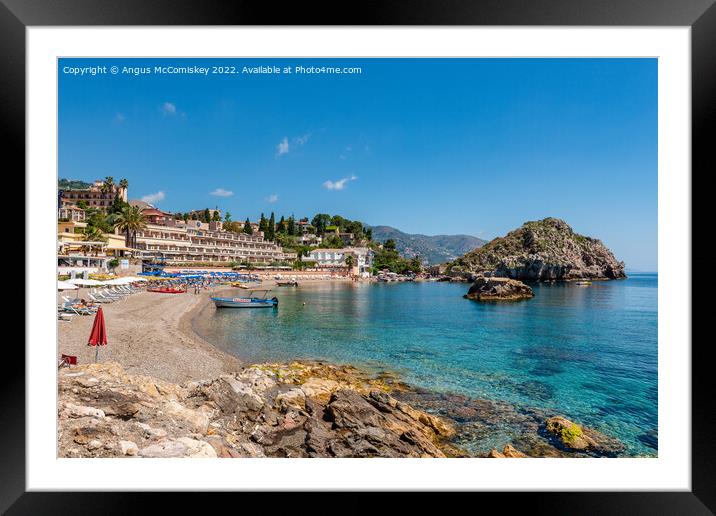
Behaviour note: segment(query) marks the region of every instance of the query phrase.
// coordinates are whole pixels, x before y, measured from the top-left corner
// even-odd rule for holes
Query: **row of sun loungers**
[[[83,300],[78,298],[72,299],[62,296],[63,303],[58,306],[58,320],[65,321],[71,320],[75,315],[94,315],[97,311],[98,306],[101,304],[117,302],[127,298],[130,295],[141,291],[144,289],[128,285],[124,285],[113,288],[97,289],[88,293],[89,302],[83,302]]]

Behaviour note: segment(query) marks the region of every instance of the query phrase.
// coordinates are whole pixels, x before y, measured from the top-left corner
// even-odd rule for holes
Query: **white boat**
[[[269,308],[278,306],[278,300],[276,297],[270,298],[267,297],[271,289],[257,289],[249,291],[249,295],[245,297],[236,297],[230,298],[226,297],[211,297],[211,299],[217,308]],[[263,292],[263,297],[255,296],[253,292]]]

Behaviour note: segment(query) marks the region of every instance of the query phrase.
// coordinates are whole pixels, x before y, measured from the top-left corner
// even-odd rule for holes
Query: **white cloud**
[[[348,177],[335,181],[328,180],[323,183],[323,187],[329,190],[343,190],[346,186],[349,181],[353,181],[359,178],[353,174],[352,176]]]
[[[152,204],[164,200],[165,196],[165,194],[162,190],[152,194],[146,195],[141,198],[141,200],[147,203]]]
[[[277,155],[280,156],[288,153],[289,151],[289,145],[288,138],[284,137],[282,141],[277,145]]]
[[[210,191],[210,195],[214,196],[225,197],[229,197],[234,195],[233,191],[230,191],[222,188],[218,188],[211,192]]]
[[[309,132],[301,136],[293,137],[290,143],[288,137],[284,137],[279,143],[276,148],[277,150],[277,156],[281,156],[285,154],[288,154],[291,149],[297,147],[301,147],[307,143],[313,134]]]
[[[309,132],[301,136],[294,138],[294,141],[298,146],[302,146],[306,144],[312,135],[313,134]]]
[[[278,195],[274,194],[270,194],[265,200],[269,203],[273,203],[272,204],[277,202],[279,198]]]
[[[166,102],[162,105],[161,109],[162,113],[166,115],[175,115],[177,112],[176,105],[172,103],[168,102]]]

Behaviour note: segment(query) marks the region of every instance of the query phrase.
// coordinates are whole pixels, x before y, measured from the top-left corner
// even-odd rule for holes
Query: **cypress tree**
[[[293,215],[288,218],[287,227],[287,233],[292,236],[295,235],[296,231],[295,222],[294,216]]]
[[[268,223],[267,232],[267,239],[271,241],[275,240],[275,217],[274,212],[271,212],[271,215]]]
[[[253,234],[253,230],[249,220],[249,218],[247,218],[244,225],[243,229],[243,233],[245,233],[249,235],[251,235]]]
[[[267,225],[267,221],[263,213],[261,213],[261,215],[259,225],[259,231],[263,232],[265,236],[268,230]]]

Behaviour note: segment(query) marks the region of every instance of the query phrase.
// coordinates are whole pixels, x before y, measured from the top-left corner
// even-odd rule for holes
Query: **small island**
[[[513,301],[532,298],[534,294],[533,290],[528,286],[520,281],[507,278],[489,277],[480,276],[476,279],[466,295],[463,297],[478,301]]]

